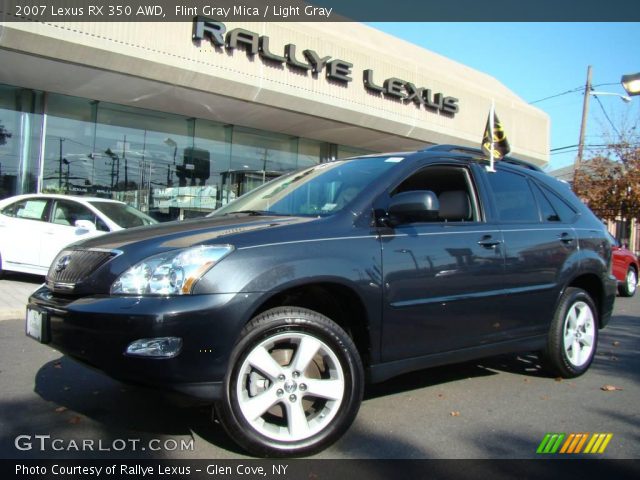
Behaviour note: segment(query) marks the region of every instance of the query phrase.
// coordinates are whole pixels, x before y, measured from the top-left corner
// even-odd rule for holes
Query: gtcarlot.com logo
[[[536,452],[539,454],[603,454],[612,438],[613,433],[572,433],[568,434],[562,433],[547,433],[540,444]]]

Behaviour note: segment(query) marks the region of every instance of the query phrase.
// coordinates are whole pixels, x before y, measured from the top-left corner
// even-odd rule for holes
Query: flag
[[[493,103],[488,117],[482,141],[481,150],[492,159],[499,160],[501,159],[510,152],[510,147],[503,127],[495,112]]]

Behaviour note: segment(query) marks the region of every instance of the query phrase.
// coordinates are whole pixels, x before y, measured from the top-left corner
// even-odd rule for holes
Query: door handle
[[[565,232],[560,235],[560,241],[567,245],[572,243],[575,239],[573,236],[566,232]]]
[[[498,245],[502,243],[502,241],[500,240],[495,239],[490,235],[484,235],[481,240],[477,242],[478,244],[479,245],[485,248],[494,248]]]

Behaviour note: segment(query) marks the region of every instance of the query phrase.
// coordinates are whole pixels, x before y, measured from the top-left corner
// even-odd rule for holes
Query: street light
[[[640,73],[634,74],[622,75],[621,82],[623,87],[629,96],[640,95]]]
[[[573,170],[577,170],[581,163],[583,158],[584,142],[589,106],[589,102],[590,96],[607,95],[617,96],[627,103],[631,102],[631,97],[617,93],[593,91],[591,83],[592,71],[590,64],[587,71],[587,80],[586,80],[580,133],[578,147],[578,151]],[[629,95],[640,95],[640,74],[624,75],[621,78],[621,84]]]
[[[178,146],[176,141],[169,137],[164,140],[165,144],[171,148],[173,148],[173,170],[177,169],[176,168],[176,162],[177,150]],[[173,172],[171,169],[170,165],[167,165],[167,187],[172,186],[172,182]]]

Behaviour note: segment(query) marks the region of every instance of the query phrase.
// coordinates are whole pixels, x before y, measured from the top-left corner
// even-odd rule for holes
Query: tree
[[[619,136],[619,142],[609,143],[605,150],[586,160],[575,170],[573,188],[575,192],[599,217],[609,220],[627,220],[640,217],[640,139],[635,127],[626,130],[626,134]]]

